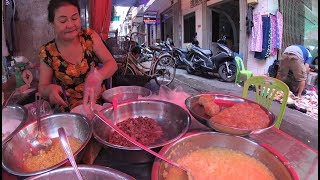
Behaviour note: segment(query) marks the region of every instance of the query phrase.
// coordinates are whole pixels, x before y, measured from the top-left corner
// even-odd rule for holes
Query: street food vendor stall
[[[318,175],[318,152],[302,143],[284,132],[276,128],[272,125],[262,132],[241,136],[251,144],[254,144],[271,154],[287,169],[290,174],[291,179],[315,179]],[[158,94],[155,93],[151,95],[148,92],[144,97],[133,95],[133,92],[123,92],[127,89],[136,89],[130,85],[118,91],[118,94],[113,94],[114,97],[121,98],[129,98],[120,100],[118,106],[117,120],[120,122],[119,127],[124,126],[128,126],[129,122],[125,123],[128,116],[134,116],[132,113],[139,111],[152,119],[157,119],[164,116],[159,110],[155,113],[149,109],[157,105],[144,106],[143,108],[123,108],[127,105],[136,101],[132,97],[138,98],[138,102],[142,102],[148,100],[157,102],[159,100],[176,104],[188,113],[191,118],[189,127],[187,125],[187,131],[183,131],[183,136],[180,136],[171,143],[154,150],[160,153],[169,152],[170,148],[182,141],[194,138],[193,135],[204,135],[200,133],[214,133],[222,136],[227,135],[219,130],[214,129],[210,126],[199,119],[196,114],[192,114],[188,109],[188,104],[183,104],[184,100],[197,97],[201,97],[210,94],[219,94],[215,97],[231,96],[220,93],[206,93],[191,95],[181,91],[171,91],[167,88],[161,88]],[[128,175],[136,179],[155,179],[154,174],[156,168],[161,166],[160,160],[145,152],[145,156],[137,155],[134,156],[132,152],[115,148],[116,146],[105,143],[107,139],[98,139],[103,136],[103,129],[107,130],[106,126],[95,116],[89,121],[92,123],[93,129],[98,131],[93,133],[91,140],[95,140],[95,145],[101,147],[95,155],[91,154],[86,155],[92,157],[82,157],[93,159],[91,163],[84,163],[84,161],[78,161],[80,166],[85,165],[91,166],[96,165],[104,167],[108,167]],[[114,110],[110,102],[113,99],[109,96],[105,102],[108,105],[101,111],[110,119],[114,119]],[[17,176],[9,170],[9,166],[5,164],[2,175],[6,179],[18,179],[25,178],[25,176]],[[174,109],[174,114],[168,114],[169,110],[165,111],[169,118],[175,117],[178,113],[178,109]],[[117,137],[114,143],[120,143],[124,141],[119,141],[121,137]],[[28,118],[28,123],[35,123],[33,118]],[[201,106],[197,106],[195,110],[201,112]],[[54,172],[55,169],[65,168],[62,166],[49,170]],[[251,156],[264,153],[256,151]],[[232,95],[230,101],[239,101],[232,98],[237,97]],[[229,144],[225,138],[222,142],[224,144]],[[56,112],[52,115],[57,115],[62,114]],[[183,119],[188,120],[187,115]],[[136,124],[135,124],[136,127],[143,127]],[[97,130],[102,128],[101,133]],[[14,101],[15,95],[10,104]],[[179,150],[174,152],[179,154]],[[13,174],[7,173],[8,170]],[[45,121],[46,115],[42,121]],[[152,136],[156,138],[157,134]],[[232,135],[232,137],[241,137]],[[125,146],[129,144],[121,144]],[[146,141],[144,143],[151,143]],[[113,89],[112,87],[108,92]],[[147,118],[145,121],[149,121]]]
[[[10,130],[2,134],[2,179],[39,179],[47,177],[53,179],[93,179],[168,179],[182,176],[180,172],[154,156],[159,154],[181,166],[195,179],[208,179],[212,176],[222,179],[236,177],[259,179],[263,177],[270,179],[315,179],[318,175],[318,152],[274,127],[275,118],[272,112],[253,101],[233,95],[227,95],[222,92],[211,92],[191,95],[181,91],[162,89],[158,93],[128,85],[118,89],[111,97],[106,95],[118,86],[107,90],[102,86],[104,80],[112,77],[117,68],[116,62],[95,31],[91,29],[81,30],[80,25],[80,11],[77,1],[60,1],[50,0],[48,8],[48,21],[52,24],[56,34],[55,39],[43,45],[40,51],[39,81],[32,81],[30,75],[23,79],[24,83],[13,76],[3,86],[3,94],[2,123],[6,125],[4,130]],[[77,164],[70,162],[75,169],[71,168],[66,154],[74,158]],[[70,149],[64,149],[65,141],[69,142]],[[140,148],[139,143],[148,148]]]

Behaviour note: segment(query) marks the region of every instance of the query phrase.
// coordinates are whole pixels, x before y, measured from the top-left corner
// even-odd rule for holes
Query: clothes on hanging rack
[[[282,15],[278,10],[275,15],[270,13],[258,13],[253,15],[253,21],[254,25],[252,29],[252,32],[250,36],[250,40],[249,49],[250,51],[254,51],[255,53],[254,57],[258,59],[265,59],[269,57],[277,54],[278,49],[281,49],[282,40],[283,26],[283,19]]]
[[[262,50],[262,42],[263,38],[262,27],[262,16],[258,14],[254,14],[253,17],[253,25],[252,32],[250,38],[250,42],[249,49],[250,51],[261,52]]]
[[[277,42],[277,30],[276,15],[271,14],[270,16],[271,28],[270,27],[271,33],[271,37],[270,52],[270,56],[273,56],[277,54],[277,50],[276,46]]]
[[[254,7],[250,5],[248,7],[246,19],[246,28],[247,26],[246,30],[247,29],[246,31],[248,35],[250,35],[252,31],[252,27],[254,26],[253,23],[253,11]]]
[[[263,35],[262,46],[262,51],[260,52],[255,52],[254,56],[256,59],[260,59],[261,60],[266,59],[267,52],[268,48],[269,39],[270,29],[270,17],[266,16],[263,16],[262,19],[262,31]]]
[[[282,44],[283,30],[283,16],[281,12],[279,11],[277,11],[276,14],[276,28],[277,26],[276,35],[276,40],[277,38],[276,43],[277,41],[276,46],[277,49],[281,49],[282,48]]]

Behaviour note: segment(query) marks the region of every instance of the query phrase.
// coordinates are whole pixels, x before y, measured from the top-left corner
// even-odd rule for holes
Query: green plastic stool
[[[235,83],[238,84],[240,83],[241,79],[242,76],[246,76],[246,80],[253,76],[253,75],[252,71],[249,71],[245,69],[242,59],[240,56],[241,55],[237,55],[236,54],[235,59],[237,66],[237,72],[236,76]]]
[[[275,127],[278,128],[280,127],[289,96],[289,89],[287,85],[285,83],[278,79],[266,76],[252,76],[252,77],[245,81],[242,94],[242,97],[245,98],[247,97],[249,87],[251,85],[255,86],[256,94],[256,102],[263,106],[269,110],[275,96],[278,91],[282,91],[284,94],[282,101],[282,103],[276,120]]]

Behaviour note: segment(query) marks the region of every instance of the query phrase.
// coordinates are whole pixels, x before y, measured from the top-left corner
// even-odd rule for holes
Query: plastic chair
[[[289,95],[289,91],[290,92],[288,87],[285,83],[278,79],[266,76],[254,76],[245,81],[242,94],[242,97],[245,98],[247,97],[249,87],[252,85],[255,87],[256,93],[256,102],[268,109],[270,109],[272,103],[275,96],[278,91],[282,91],[284,95],[282,101],[282,102],[279,113],[278,113],[275,125],[276,128],[279,128],[281,124],[284,113],[287,103]]]
[[[253,75],[252,71],[249,71],[245,69],[242,58],[240,57],[242,56],[236,53],[235,54],[235,59],[237,66],[237,72],[235,82],[237,84],[239,84],[241,80],[241,78],[244,74],[246,77],[246,79],[248,79],[253,76]]]

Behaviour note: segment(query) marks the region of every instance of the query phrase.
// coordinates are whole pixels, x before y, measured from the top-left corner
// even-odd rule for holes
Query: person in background
[[[166,43],[171,46],[174,46],[173,40],[170,38],[168,34],[166,36]]]
[[[308,74],[310,70],[310,67],[309,67],[312,62],[312,57],[310,53],[304,46],[295,44],[297,45],[292,45],[287,47],[284,51],[281,57],[278,71],[277,76],[276,78],[283,81],[289,86],[290,90],[300,98],[301,98],[303,91],[305,87]]]
[[[70,111],[73,108],[81,104],[96,103],[97,99],[101,98],[101,93],[104,88],[102,84],[103,80],[111,77],[117,69],[117,65],[115,60],[108,50],[99,36],[95,31],[89,28],[84,30],[81,29],[80,20],[80,10],[78,0],[50,0],[48,7],[48,20],[54,28],[55,38],[49,42],[41,46],[39,55],[40,57],[40,75],[38,88],[41,96],[49,99],[50,103],[57,105],[62,112]],[[68,97],[66,102],[62,95],[64,89]]]
[[[198,47],[199,47],[199,41],[197,39],[197,32],[195,32],[195,35],[193,39],[192,40],[192,44]]]

